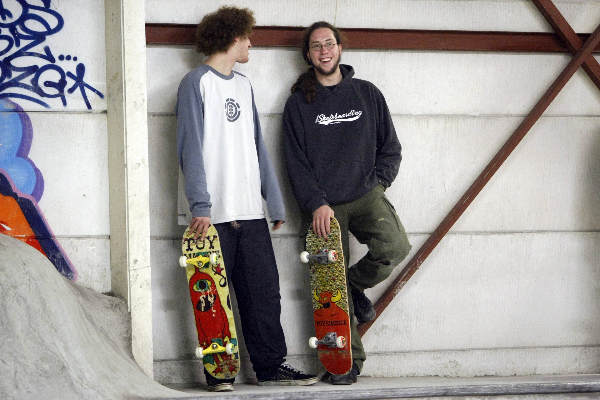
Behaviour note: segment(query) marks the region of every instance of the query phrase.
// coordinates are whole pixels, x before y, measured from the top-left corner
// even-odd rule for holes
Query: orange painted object
[[[26,217],[22,211],[20,206],[14,198],[6,196],[0,195],[0,210],[2,210],[2,215],[0,215],[0,233],[13,237],[22,241],[35,248],[43,254],[46,255],[41,246]]]
[[[306,238],[306,252],[303,262],[308,259],[309,265],[313,310],[313,316],[316,336],[310,339],[309,343],[313,348],[316,344],[319,359],[327,371],[336,375],[342,375],[348,373],[352,366],[351,336],[348,297],[346,279],[346,272],[339,225],[336,219],[331,218],[331,233],[327,239],[320,238],[309,228]]]

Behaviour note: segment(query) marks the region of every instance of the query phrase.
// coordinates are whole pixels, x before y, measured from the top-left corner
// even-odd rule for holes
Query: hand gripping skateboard
[[[331,232],[327,239],[319,238],[309,227],[306,238],[306,250],[300,254],[301,262],[309,264],[313,311],[316,336],[309,339],[309,346],[317,349],[318,357],[327,371],[336,375],[342,375],[348,373],[352,366],[351,341],[350,324],[346,272],[339,224],[335,218],[331,218]]]
[[[200,238],[194,240],[194,235],[187,228],[182,239],[182,254],[179,261],[180,266],[185,267],[191,300],[193,306],[198,340],[198,345],[195,352],[196,357],[202,359],[205,369],[213,376],[218,379],[229,379],[235,377],[240,367],[238,343],[229,293],[228,281],[225,271],[225,266],[221,251],[218,234],[215,228],[211,225],[203,242]]]

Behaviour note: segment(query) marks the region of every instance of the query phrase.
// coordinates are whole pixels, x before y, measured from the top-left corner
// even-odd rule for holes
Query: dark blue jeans
[[[227,276],[235,291],[244,339],[253,367],[258,379],[268,378],[274,374],[281,363],[284,362],[287,351],[284,335],[280,320],[281,312],[279,278],[268,225],[265,219],[246,220],[215,224],[221,244]]]

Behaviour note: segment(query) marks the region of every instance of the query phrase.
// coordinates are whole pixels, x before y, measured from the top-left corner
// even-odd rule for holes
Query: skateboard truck
[[[323,249],[319,253],[315,254],[311,254],[306,251],[300,252],[300,259],[302,263],[307,263],[311,262],[315,263],[326,264],[334,262],[337,260],[337,253],[335,250],[331,250]]]
[[[208,256],[204,256],[200,255],[193,258],[189,258],[185,256],[181,256],[179,259],[179,265],[184,268],[189,265],[193,265],[199,267],[201,267],[208,262],[212,265],[216,265],[218,261],[218,257],[217,253],[212,253]]]
[[[200,346],[197,347],[195,351],[195,356],[199,359],[203,359],[204,356],[211,354],[222,353],[224,352],[230,355],[234,353],[234,344],[230,342],[225,346],[213,342],[210,346],[204,349]]]
[[[318,345],[322,345],[331,348],[343,348],[346,344],[346,340],[344,336],[338,336],[336,332],[327,332],[321,340],[319,340],[315,337],[311,337],[309,340],[309,346],[314,349],[318,347]]]

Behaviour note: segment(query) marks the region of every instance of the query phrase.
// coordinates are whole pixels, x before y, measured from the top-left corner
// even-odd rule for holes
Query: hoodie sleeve
[[[261,184],[261,193],[267,204],[267,210],[271,221],[285,221],[285,208],[283,198],[273,165],[269,157],[262,135],[260,122],[256,106],[254,100],[254,96],[252,93],[252,104],[254,117],[255,137],[256,146],[259,165]]]
[[[310,163],[305,154],[305,142],[304,138],[305,134],[300,112],[293,94],[288,100],[285,107],[283,115],[284,149],[287,171],[294,194],[301,209],[307,212],[312,212],[321,206],[328,204],[325,191],[321,189],[312,169]]]
[[[389,110],[383,94],[374,86],[374,94],[378,119],[377,124],[377,140],[376,163],[376,172],[379,182],[386,188],[392,184],[397,175],[402,157],[401,152],[402,148],[397,136]]]
[[[193,217],[210,216],[210,210],[211,206],[209,193],[208,193],[202,153],[204,132],[203,115],[203,104],[197,75],[191,73],[183,79],[179,87],[178,92],[176,111],[177,119],[177,146],[179,162],[185,179],[185,191],[191,211]]]

